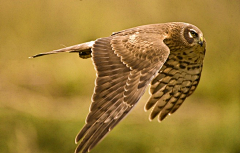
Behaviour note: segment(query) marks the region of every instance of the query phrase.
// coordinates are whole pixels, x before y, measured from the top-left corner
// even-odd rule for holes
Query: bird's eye
[[[195,31],[191,30],[190,33],[192,37],[198,37],[198,35]]]

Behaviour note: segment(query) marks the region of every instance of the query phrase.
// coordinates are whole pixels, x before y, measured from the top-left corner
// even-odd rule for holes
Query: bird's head
[[[182,29],[181,33],[183,37],[184,43],[186,45],[190,47],[197,46],[205,47],[205,44],[206,42],[203,36],[203,34],[200,29],[193,25],[189,24],[187,24],[185,23]]]

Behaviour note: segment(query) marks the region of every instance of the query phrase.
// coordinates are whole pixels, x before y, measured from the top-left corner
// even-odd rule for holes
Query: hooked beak
[[[203,37],[201,36],[198,42],[198,45],[199,43],[202,47],[203,45]]]

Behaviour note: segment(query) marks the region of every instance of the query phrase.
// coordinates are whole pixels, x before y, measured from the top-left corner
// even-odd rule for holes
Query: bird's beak
[[[199,39],[199,42],[198,42],[202,47],[203,43],[203,38],[202,35]]]

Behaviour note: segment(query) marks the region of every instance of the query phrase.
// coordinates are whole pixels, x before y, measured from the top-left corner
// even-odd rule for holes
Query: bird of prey
[[[193,25],[188,23],[178,22],[167,23],[153,24],[140,26],[113,33],[111,36],[97,39],[96,40],[56,50],[50,52],[42,53],[32,56],[32,58],[62,52],[77,52],[82,59],[92,58],[96,71],[97,75],[95,82],[95,86],[89,113],[86,119],[86,123],[76,137],[75,142],[80,142],[75,151],[76,153],[80,152],[84,153],[88,152],[102,140],[132,109],[137,103],[144,93],[150,83],[150,97],[145,106],[145,110],[152,109],[149,118],[151,120],[157,117],[158,121],[162,121],[167,115],[175,112],[181,105],[186,98],[191,95],[196,88],[199,82],[203,65],[203,61],[206,49],[206,42],[200,29]]]

